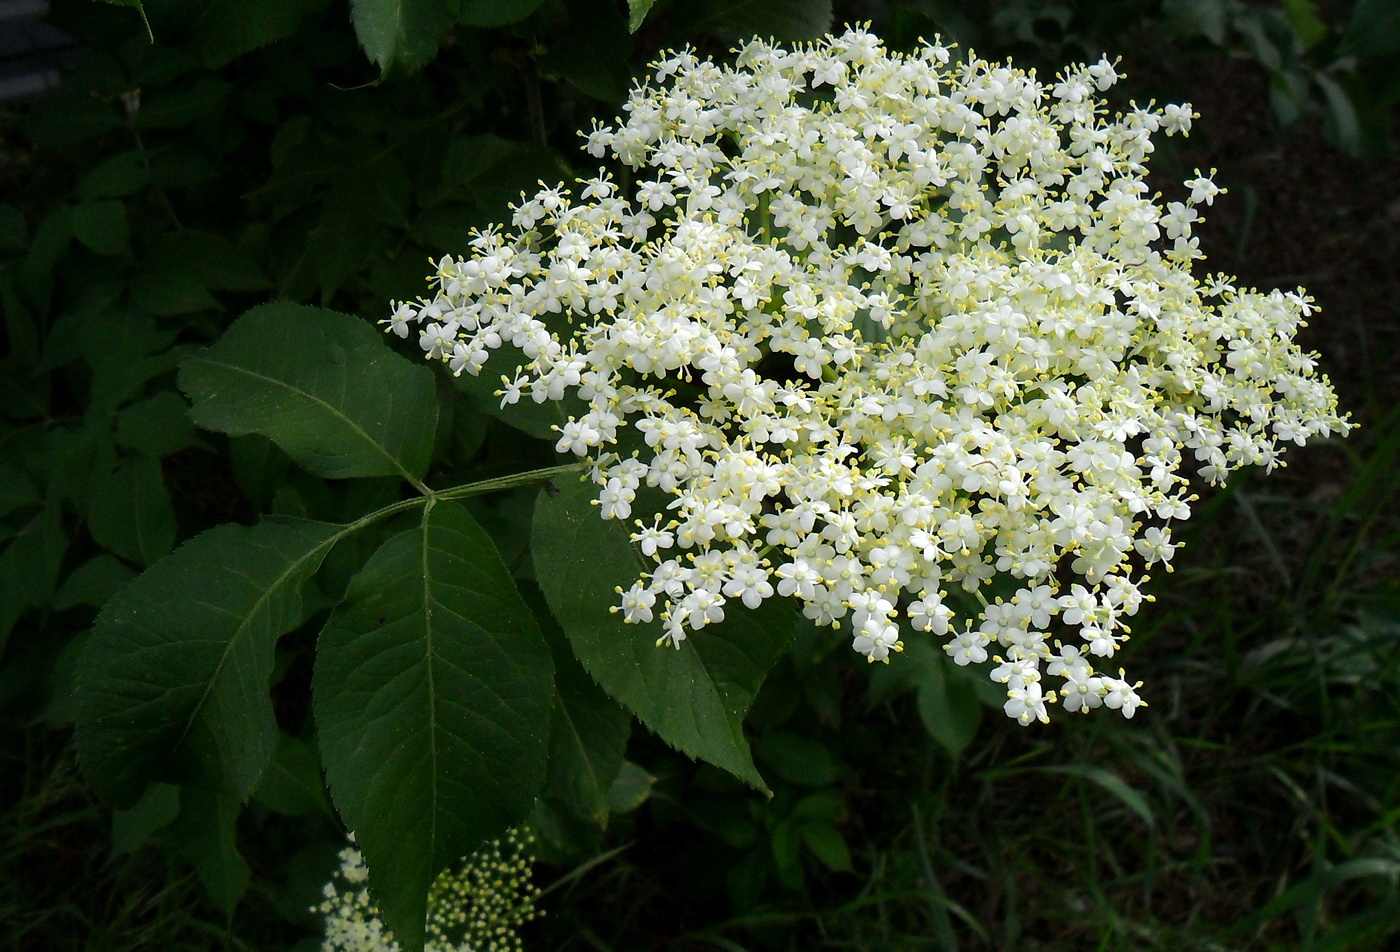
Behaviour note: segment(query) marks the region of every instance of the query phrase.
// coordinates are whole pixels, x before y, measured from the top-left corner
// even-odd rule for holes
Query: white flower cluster
[[[1006,712],[1023,724],[1046,719],[1050,701],[1076,712],[1106,705],[1130,717],[1141,702],[1133,683],[1097,671],[1125,641],[1147,566],[1172,559],[1171,522],[1189,517],[1186,469],[1216,483],[1240,465],[1276,466],[1281,444],[1347,430],[1328,382],[1291,340],[1311,308],[1303,293],[1253,292],[1220,275],[1197,281],[1190,264],[1202,256],[1191,227],[1221,190],[1199,172],[1185,201],[1162,204],[1143,181],[1154,133],[1187,133],[1190,106],[1140,107],[1112,116],[1099,95],[1118,79],[1110,61],[1068,69],[1053,80],[927,45],[911,56],[887,52],[876,37],[858,28],[808,47],[745,46],[731,69],[680,51],[656,65],[655,84],[633,90],[621,125],[594,129],[587,147],[628,167],[621,184],[603,173],[569,192],[549,187],[515,207],[513,227],[476,234],[469,255],[440,261],[433,298],[400,305],[386,324],[402,337],[416,324],[426,354],[474,376],[504,344],[524,352],[524,369],[503,381],[502,404],[577,395],[587,408],[559,428],[558,451],[591,458],[602,518],[628,520],[643,485],[670,493],[669,512],[637,525],[634,541],[658,564],[620,597],[626,621],[648,622],[657,612],[672,643],[724,618],[728,605],[793,595],[817,623],[849,623],[855,650],[876,661],[901,648],[900,625],[948,639],[944,648],[960,666],[997,656],[991,677],[1007,686]],[[983,607],[959,616],[948,597],[959,586]]]
[[[539,915],[533,904],[540,891],[531,883],[534,833],[510,830],[503,839],[490,841],[457,868],[441,873],[429,891],[425,952],[523,952],[518,927]],[[368,891],[368,872],[359,851],[352,845],[341,851],[339,876],[322,889],[326,900],[311,911],[325,914],[322,952],[399,952],[400,947],[381,919]]]

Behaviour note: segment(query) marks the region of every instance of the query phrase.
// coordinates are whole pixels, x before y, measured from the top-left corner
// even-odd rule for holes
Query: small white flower
[[[1103,705],[1111,709],[1120,710],[1124,717],[1132,718],[1137,708],[1146,705],[1136,692],[1136,688],[1141,687],[1141,682],[1131,685],[1125,680],[1121,678],[1103,678],[1102,682],[1107,692],[1103,695]]]
[[[1008,698],[1003,707],[1007,716],[1016,720],[1023,726],[1028,726],[1034,719],[1047,724],[1049,719],[1044,695],[1038,682],[1028,682],[1019,687],[1009,687]]]
[[[1071,670],[1067,675],[1065,683],[1059,689],[1064,709],[1070,712],[1083,712],[1100,707],[1103,703],[1103,695],[1105,690],[1103,678],[1090,676],[1087,668],[1077,668]]]

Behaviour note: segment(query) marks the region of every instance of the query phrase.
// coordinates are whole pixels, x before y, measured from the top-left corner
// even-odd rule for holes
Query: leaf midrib
[[[273,583],[265,587],[248,611],[244,613],[227,642],[213,671],[205,683],[199,699],[192,709],[179,736],[171,749],[173,754],[183,745],[208,700],[235,645],[249,629],[249,625],[270,599],[273,592],[277,590],[306,562],[323,549],[335,543],[347,530],[343,528],[340,532],[335,533],[309,550],[300,558],[291,563],[285,571],[277,577]]]
[[[395,470],[407,480],[414,481],[414,477],[398,459],[372,437],[357,423],[343,412],[323,399],[283,380],[245,367],[206,357],[192,357],[190,363],[202,363],[232,371],[273,384],[289,392],[320,406],[333,416],[346,424],[358,435],[393,466]]]
[[[432,578],[429,568],[429,541],[431,512],[434,507],[431,503],[425,507],[420,527],[421,538],[420,555],[420,565],[423,584],[422,614],[424,626],[425,648],[425,662],[427,670],[429,737],[431,769],[428,856],[430,866],[435,865],[438,810],[438,785],[437,711],[432,622]]]

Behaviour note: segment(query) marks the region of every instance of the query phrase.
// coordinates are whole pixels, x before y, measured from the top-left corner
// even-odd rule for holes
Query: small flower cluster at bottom
[[[426,952],[523,952],[518,927],[542,914],[533,905],[540,892],[531,882],[534,834],[525,830],[510,830],[503,838],[488,842],[459,866],[441,873],[429,891]],[[326,900],[312,909],[325,915],[325,934],[321,952],[399,952],[400,946],[381,919],[368,891],[368,869],[353,843],[341,852],[339,874],[322,889]]]

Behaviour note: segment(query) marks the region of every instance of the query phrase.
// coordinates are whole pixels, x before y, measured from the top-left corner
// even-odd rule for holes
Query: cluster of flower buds
[[[429,891],[426,930],[425,952],[524,952],[518,927],[540,915],[533,904],[541,891],[532,884],[534,833],[524,829],[508,831],[503,838],[490,841],[456,867],[440,874]],[[311,910],[324,916],[323,952],[399,952],[400,946],[380,917],[368,890],[368,871],[359,851],[352,845],[341,851],[338,875],[323,887],[324,901]]]

